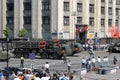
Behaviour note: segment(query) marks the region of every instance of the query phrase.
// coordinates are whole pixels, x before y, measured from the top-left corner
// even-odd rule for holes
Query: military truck
[[[72,55],[72,51],[71,47],[67,44],[62,44],[61,45],[60,40],[32,40],[30,41],[17,41],[13,42],[13,49],[12,53],[16,56],[14,57],[19,57],[19,59],[22,55],[23,56],[27,58],[29,57],[30,53],[34,53],[36,54],[34,55],[39,54],[40,57],[45,59],[50,58],[57,59],[61,59],[65,53],[67,55]]]
[[[72,53],[71,56],[74,56],[74,54],[77,54],[83,51],[83,49],[82,44],[77,42],[75,44],[75,41],[71,39],[72,40],[61,40],[59,41],[63,44],[66,44],[70,45],[71,49],[72,49]]]

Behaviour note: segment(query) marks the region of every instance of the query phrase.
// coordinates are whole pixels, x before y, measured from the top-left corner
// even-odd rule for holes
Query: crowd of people
[[[70,67],[71,69],[70,65],[70,61],[69,60],[68,65],[69,71],[65,70],[67,71],[61,72],[57,72],[56,70],[56,72],[51,74],[49,69],[49,65],[50,66],[48,62],[46,62],[44,66],[40,69],[33,69],[35,70],[29,69],[24,69],[20,71],[21,70],[14,70],[16,69],[12,70],[13,71],[8,73],[10,74],[6,73],[7,74],[3,73],[3,72],[0,68],[0,80],[73,80],[74,76],[73,78],[73,73],[70,72]]]
[[[92,57],[87,59],[83,58],[82,59],[82,68],[86,68],[88,72],[92,70],[90,69],[96,68],[94,67],[100,68],[102,63],[106,63],[105,64],[109,63],[109,59],[108,56],[104,56],[102,59],[99,55],[96,59],[93,55]],[[113,60],[113,62],[112,62],[115,66],[117,62],[118,61],[116,57],[114,55]]]

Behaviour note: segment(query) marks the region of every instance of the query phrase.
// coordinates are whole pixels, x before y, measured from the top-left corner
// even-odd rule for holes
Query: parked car
[[[120,42],[118,42],[116,43],[110,44],[108,48],[108,52],[119,53],[120,53]]]

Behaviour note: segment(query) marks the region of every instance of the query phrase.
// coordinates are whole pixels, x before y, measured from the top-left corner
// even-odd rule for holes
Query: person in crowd
[[[25,80],[30,80],[33,75],[33,72],[30,70],[25,70],[25,74],[24,77],[25,75]]]
[[[82,68],[85,68],[86,63],[86,59],[84,58],[82,58]]]
[[[15,80],[13,79],[17,78],[17,76],[13,70],[12,73],[10,77],[10,80]]]
[[[48,62],[46,62],[44,68],[45,66],[45,70],[48,74],[49,72],[49,66],[50,66]]]
[[[0,79],[3,75],[3,73],[1,69],[0,70]]]
[[[91,60],[92,64],[92,67],[95,67],[95,64],[96,60],[94,56],[93,56]]]
[[[87,59],[86,67],[87,71],[87,72],[91,71],[91,59],[89,59],[91,58]]]
[[[53,75],[52,80],[57,80],[58,78],[57,74],[55,73],[53,73]]]
[[[62,80],[63,78],[62,72],[61,74],[59,71],[58,76],[58,80]]]
[[[116,57],[114,55],[113,60],[113,64],[116,65],[117,61],[118,61]]]
[[[24,59],[23,55],[20,59],[21,63],[20,62],[20,67],[23,68],[24,66]]]
[[[108,62],[109,60],[108,56],[106,56],[105,61]]]
[[[40,75],[39,74],[35,74],[35,80],[41,80],[40,77]]]
[[[43,77],[42,76],[41,80],[49,80],[50,78],[51,77],[47,76],[46,72]]]
[[[42,65],[42,69],[40,71],[40,78],[43,77],[46,72],[45,73],[45,69]]]
[[[68,60],[67,64],[68,68],[68,72],[71,72],[71,60]]]
[[[97,61],[99,64],[101,61],[101,60],[100,56],[98,56]]]
[[[63,80],[69,80],[68,74],[66,73],[64,73],[64,75]]]

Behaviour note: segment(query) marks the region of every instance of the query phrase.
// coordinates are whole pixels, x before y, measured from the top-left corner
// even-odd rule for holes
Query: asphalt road
[[[33,60],[29,59],[24,59],[24,67],[27,68],[31,68],[32,63],[34,65],[34,69],[35,68],[41,69],[42,66],[45,66],[43,65],[47,62],[45,61],[49,62],[50,66],[51,73],[52,72],[59,71],[63,71],[67,70],[67,66],[68,65],[64,64],[63,60],[58,60],[46,59],[42,59],[38,58]],[[120,79],[120,71],[118,68],[117,73],[104,75],[98,74],[96,73],[98,72],[93,71],[89,72],[86,74],[82,75],[83,80],[104,80],[102,79],[111,80],[115,80]],[[72,71],[78,69],[82,68],[81,67],[81,60],[84,56],[84,58],[89,58],[90,56],[87,51],[84,51],[80,53],[75,55],[76,56],[71,57],[67,57],[67,59],[71,60],[72,66]],[[118,62],[120,62],[120,53],[112,53],[110,56],[108,52],[104,51],[95,51],[95,57],[96,59],[99,55],[102,59],[104,56],[108,56],[109,60],[109,62],[112,62],[113,58],[113,56],[116,56],[118,60]],[[20,59],[16,58],[11,58],[9,61],[9,66],[20,67]],[[0,66],[2,67],[6,67],[6,64],[8,63],[4,62],[0,62]],[[80,80],[79,77],[79,75],[76,75],[76,79],[74,80]],[[120,65],[119,63],[117,64]]]

